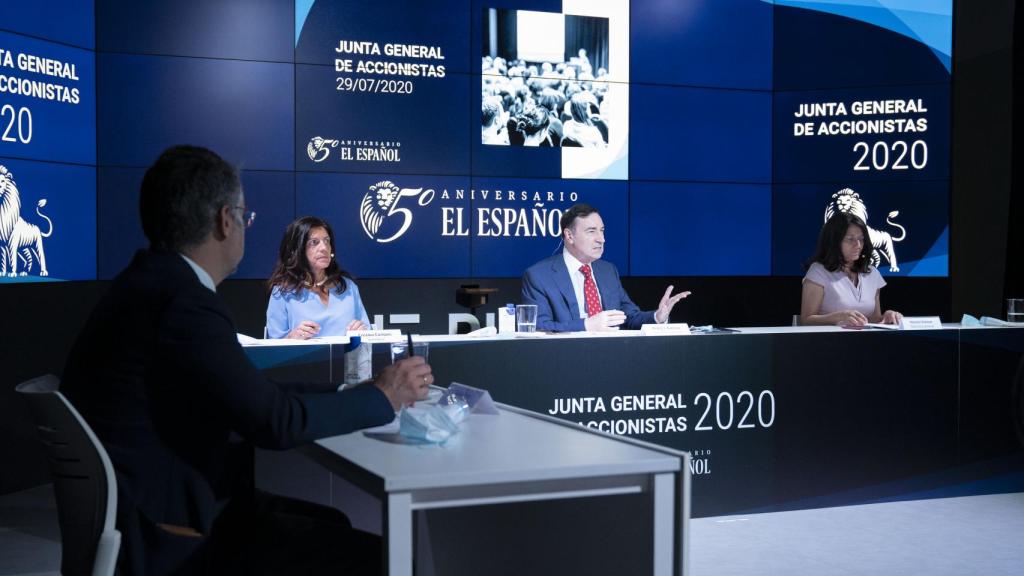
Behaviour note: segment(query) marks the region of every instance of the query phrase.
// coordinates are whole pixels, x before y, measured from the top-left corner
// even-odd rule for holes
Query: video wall
[[[606,257],[631,276],[799,276],[827,212],[844,209],[865,216],[883,275],[947,276],[952,0],[714,0],[345,0],[183,1],[67,0],[40,7],[19,2],[0,24],[0,245],[2,282],[111,279],[145,243],[137,215],[138,188],[145,169],[166,147],[180,142],[208,146],[242,169],[247,205],[258,213],[237,278],[267,278],[284,228],[298,215],[316,214],[329,220],[337,233],[340,263],[359,277],[518,277],[526,267],[559,249],[558,217],[576,201],[599,207],[606,226]]]

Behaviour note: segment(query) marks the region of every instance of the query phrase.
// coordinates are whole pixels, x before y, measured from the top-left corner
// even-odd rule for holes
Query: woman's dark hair
[[[276,287],[283,293],[298,293],[300,289],[310,287],[313,282],[313,275],[305,254],[311,231],[315,228],[324,228],[328,235],[332,252],[332,259],[325,272],[325,281],[324,286],[335,289],[336,293],[340,295],[348,288],[343,278],[351,278],[350,274],[341,268],[333,255],[335,247],[335,236],[331,227],[325,220],[311,216],[302,216],[288,225],[280,244],[278,258],[274,270],[267,283],[270,292]]]
[[[524,112],[518,116],[515,129],[524,135],[531,136],[547,128],[549,121],[548,111],[544,108],[540,107],[536,107]]]
[[[813,256],[804,264],[805,269],[809,268],[815,262],[819,263],[830,272],[840,271],[845,263],[842,252],[842,243],[850,225],[855,225],[861,230],[864,239],[859,257],[852,263],[850,270],[856,273],[867,273],[870,269],[873,249],[866,224],[858,217],[846,212],[837,212],[825,223],[820,232],[816,249]]]

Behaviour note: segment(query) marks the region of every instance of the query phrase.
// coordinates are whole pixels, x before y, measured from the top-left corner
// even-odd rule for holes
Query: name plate
[[[449,397],[454,395],[459,396],[466,400],[471,413],[498,415],[499,411],[488,391],[470,386],[461,384],[456,382],[452,382],[449,387],[443,394],[437,404],[444,406],[450,403]]]
[[[401,330],[397,329],[388,329],[384,330],[359,330],[349,331],[345,334],[350,338],[359,337],[361,342],[374,343],[389,343],[402,341],[406,338],[401,334]]]
[[[942,329],[942,324],[939,316],[914,317],[908,317],[904,316],[900,325],[903,330],[925,330]]]
[[[689,335],[692,334],[687,323],[668,323],[666,324],[645,324],[641,326],[641,334],[649,336]]]

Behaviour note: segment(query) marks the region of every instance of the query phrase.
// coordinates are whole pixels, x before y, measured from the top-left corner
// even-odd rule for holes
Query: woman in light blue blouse
[[[334,253],[335,238],[332,229],[326,221],[310,216],[304,216],[289,224],[280,245],[278,261],[268,283],[271,292],[266,321],[268,338],[308,339],[319,336],[343,335],[350,330],[369,329],[369,321],[357,287],[348,273],[340,268]]]

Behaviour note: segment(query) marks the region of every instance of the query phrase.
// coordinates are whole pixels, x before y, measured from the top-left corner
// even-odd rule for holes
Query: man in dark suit
[[[560,221],[564,251],[527,268],[522,281],[522,299],[524,304],[538,305],[537,329],[556,332],[617,330],[621,326],[631,329],[639,329],[642,324],[667,322],[672,309],[677,302],[691,294],[687,291],[672,296],[673,286],[668,286],[656,311],[642,311],[632,302],[622,286],[617,270],[613,264],[599,260],[604,250],[604,223],[595,207],[578,203],[565,212]]]
[[[286,449],[324,437],[390,422],[399,406],[425,396],[433,375],[422,358],[411,358],[385,369],[374,382],[339,393],[335,384],[279,385],[267,380],[249,360],[237,342],[235,327],[215,287],[234,271],[243,255],[245,231],[255,215],[247,210],[237,170],[208,149],[182,146],[166,150],[144,176],[140,198],[141,225],[150,243],[114,281],[82,330],[64,369],[62,389],[101,439],[114,465],[118,487],[117,526],[124,536],[119,565],[121,574],[321,572],[330,569],[352,573],[380,571],[380,544],[366,534],[352,530],[343,514],[332,509],[260,494],[232,466],[232,431],[259,448]]]

